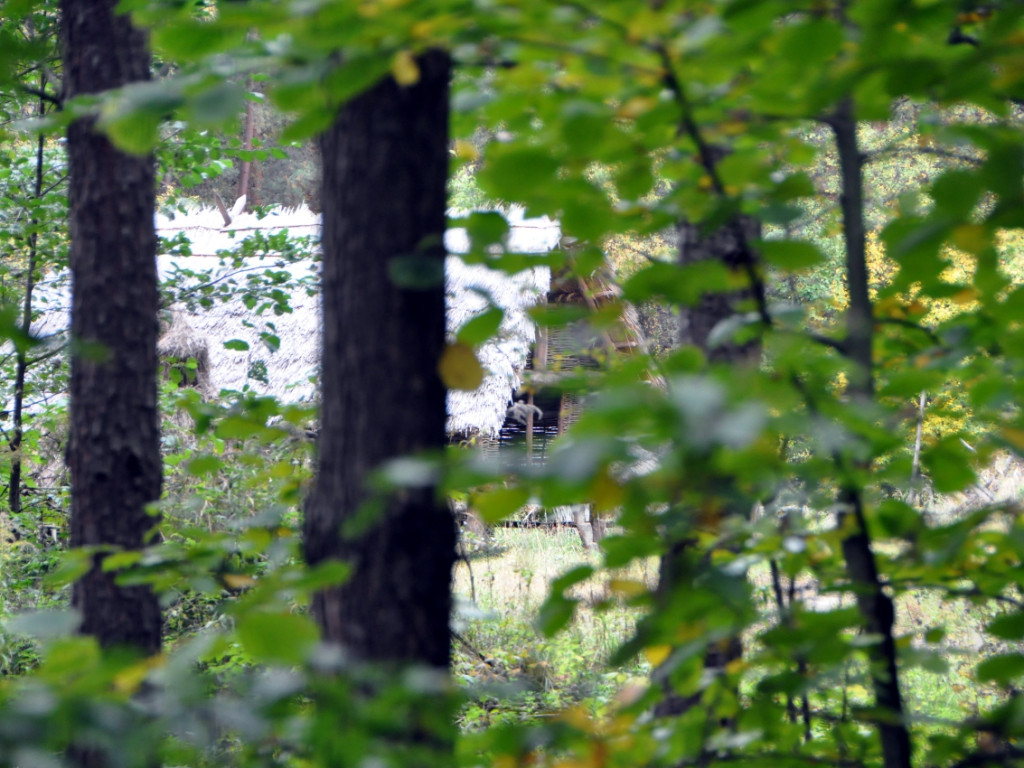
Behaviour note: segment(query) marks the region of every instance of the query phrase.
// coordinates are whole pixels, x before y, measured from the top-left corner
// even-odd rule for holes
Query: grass
[[[536,717],[573,704],[598,712],[629,678],[648,672],[640,660],[630,669],[608,670],[605,660],[633,631],[638,613],[609,598],[607,576],[598,576],[578,586],[573,594],[581,601],[574,620],[566,630],[551,638],[543,637],[532,624],[553,579],[576,565],[599,562],[599,556],[586,553],[574,528],[497,529],[490,553],[461,562],[456,567],[454,593],[462,608],[454,666],[455,675],[465,684],[470,701],[463,710],[462,726],[473,730],[506,720]],[[656,563],[650,562],[635,566],[628,574],[616,574],[652,585],[656,577]]]
[[[584,552],[574,528],[554,529],[497,529],[492,550],[457,565],[454,591],[460,606],[454,669],[467,694],[460,724],[470,731],[505,721],[537,718],[573,704],[599,715],[629,680],[649,675],[647,663],[639,659],[627,669],[609,669],[606,662],[612,651],[632,635],[639,613],[610,598],[609,573],[601,573],[573,589],[580,606],[570,627],[552,638],[542,637],[533,624],[553,579],[579,564],[599,565],[601,556]],[[908,708],[922,723],[922,734],[943,730],[943,724],[974,716],[997,704],[1003,696],[996,687],[977,683],[972,670],[979,657],[1009,650],[994,645],[983,629],[993,616],[991,608],[960,599],[947,599],[939,592],[920,590],[901,594],[897,601],[898,630],[905,659],[902,678]],[[657,580],[657,561],[651,558],[614,577],[638,581],[651,589]],[[933,643],[925,639],[931,629],[945,627],[944,635]],[[762,576],[757,568],[750,575],[756,584]],[[767,621],[774,609],[765,605]]]

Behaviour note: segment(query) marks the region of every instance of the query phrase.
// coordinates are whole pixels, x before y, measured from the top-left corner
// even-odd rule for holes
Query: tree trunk
[[[129,156],[115,148],[105,136],[95,131],[92,119],[78,119],[68,129],[71,262],[73,284],[70,442],[67,456],[72,479],[71,546],[138,549],[156,522],[146,506],[159,499],[162,482],[157,401],[157,301],[156,240],[154,230],[155,184],[153,158]],[[65,92],[70,98],[148,79],[150,59],[145,35],[132,26],[128,17],[116,13],[117,0],[65,0],[61,1]],[[96,554],[92,569],[74,585],[72,603],[82,614],[81,632],[94,635],[104,647],[127,644],[146,654],[158,653],[161,643],[161,611],[150,588],[117,586],[114,574],[101,571],[102,553]]]
[[[694,345],[702,349],[711,362],[731,363],[739,368],[756,365],[760,356],[760,341],[724,341],[714,347],[709,346],[709,337],[718,324],[737,314],[739,303],[751,300],[752,289],[728,293],[706,293],[696,306],[680,308],[680,343]],[[749,244],[759,236],[760,226],[756,220],[741,215],[712,233],[703,233],[697,224],[681,222],[678,229],[679,243],[678,262],[683,266],[707,260],[716,260],[737,271],[745,269],[745,261],[750,258]],[[659,565],[658,599],[667,604],[670,600],[670,594],[688,580],[696,578],[697,572],[708,565],[700,554],[692,551],[694,541],[686,539],[671,542]],[[704,659],[704,670],[721,674],[730,662],[741,658],[743,650],[739,635],[726,638],[708,647]],[[684,713],[700,700],[700,694],[683,697],[666,685],[665,697],[655,708],[655,715],[674,716]],[[731,514],[744,514],[746,510],[733,509]]]
[[[571,507],[574,524],[580,537],[583,548],[588,551],[595,550],[596,546],[595,536],[593,527],[587,515],[587,506],[584,504],[576,504]]]
[[[253,149],[254,127],[255,119],[253,102],[251,98],[251,92],[253,88],[253,80],[250,76],[246,82],[247,97],[245,105],[245,114],[243,130],[242,149],[249,152]],[[236,200],[244,196],[248,199],[252,164],[252,160],[247,157],[241,161],[238,186],[236,192]],[[246,208],[251,210],[252,206],[247,203]]]
[[[420,75],[418,83],[403,88],[389,78],[348,103],[321,139],[323,162],[323,333],[321,430],[317,476],[306,506],[305,551],[310,565],[334,558],[351,563],[354,570],[348,582],[315,595],[312,607],[326,637],[362,660],[449,667],[450,582],[457,534],[451,515],[432,487],[409,488],[373,496],[366,482],[371,473],[389,459],[424,452],[439,453],[445,445],[446,395],[437,371],[445,341],[444,246],[448,160],[448,56],[432,51],[417,59]],[[430,277],[426,288],[401,279],[412,274]]]
[[[26,377],[30,366],[27,349],[17,349],[16,355],[11,434],[9,444],[11,455],[11,464],[8,494],[9,510],[12,517],[21,513],[22,476],[23,460],[21,453],[24,436],[24,409]],[[34,214],[30,224],[31,232],[28,238],[28,259],[20,328],[21,332],[27,336],[31,330],[33,310],[33,295],[38,264],[38,220]],[[33,192],[34,202],[38,205],[43,195],[43,189],[45,137],[40,133],[36,142],[35,168]],[[46,111],[46,102],[41,96],[38,103],[38,116],[43,117]],[[40,92],[45,91],[46,83],[45,75],[40,75]]]
[[[839,493],[840,509],[838,528],[843,531],[842,549],[848,574],[866,632],[880,639],[868,648],[876,704],[882,715],[878,725],[885,768],[910,768],[913,750],[901,686],[895,630],[895,608],[892,597],[888,594],[875,557],[865,509],[864,488],[847,479]],[[869,271],[867,262],[863,167],[864,159],[857,137],[858,124],[852,97],[846,97],[828,121],[834,135],[841,176],[841,203],[846,262],[846,281],[849,298],[843,354],[850,364],[847,393],[852,407],[870,407],[875,397],[873,342],[875,320],[869,285]],[[870,475],[870,461],[851,459],[857,473],[843,472],[847,478]]]
[[[729,293],[705,293],[696,306],[680,308],[680,342],[701,348],[712,362],[744,363],[757,365],[760,355],[760,345],[758,341],[736,343],[729,341],[719,344],[713,348],[709,346],[709,336],[718,324],[737,314],[736,306],[741,302],[749,300],[752,294],[749,290]],[[742,270],[748,244],[760,236],[760,224],[751,217],[741,216],[712,233],[702,233],[699,226],[688,222],[681,223],[678,228],[679,250],[678,262],[683,266],[711,260],[721,262],[730,269],[738,272]]]

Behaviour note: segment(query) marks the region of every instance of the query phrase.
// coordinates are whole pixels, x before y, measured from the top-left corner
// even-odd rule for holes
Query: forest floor
[[[574,528],[496,529],[491,549],[458,563],[455,577],[456,613],[455,673],[468,694],[460,725],[473,730],[503,721],[542,716],[574,704],[600,715],[631,681],[646,680],[651,668],[645,659],[637,659],[625,668],[610,668],[606,662],[614,650],[632,635],[641,611],[614,597],[626,583],[653,589],[657,579],[657,558],[640,561],[627,571],[610,574],[602,572],[572,589],[572,595],[580,600],[573,622],[563,631],[547,639],[536,628],[537,615],[553,579],[577,565],[600,565],[600,555],[585,552]],[[927,730],[984,710],[1000,698],[998,689],[974,681],[971,672],[979,654],[992,655],[1009,649],[985,645],[984,625],[993,618],[992,610],[932,589],[902,593],[897,599],[898,631],[904,660],[903,686],[909,707]],[[757,566],[749,576],[765,610],[765,622],[775,621],[766,566]],[[852,606],[852,598],[825,605],[826,611]],[[747,648],[757,647],[755,638],[748,639]]]

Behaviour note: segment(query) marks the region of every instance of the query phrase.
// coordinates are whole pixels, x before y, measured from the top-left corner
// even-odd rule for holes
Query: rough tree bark
[[[756,365],[760,356],[760,344],[757,340],[740,343],[725,342],[714,347],[709,346],[709,337],[716,325],[741,311],[740,303],[749,302],[757,288],[727,293],[705,293],[696,306],[680,308],[679,336],[682,344],[696,346],[704,351],[710,361],[727,363],[740,367]],[[710,233],[703,233],[698,225],[682,221],[678,227],[678,263],[684,266],[707,260],[719,261],[735,272],[745,270],[752,255],[748,246],[760,235],[760,223],[751,218],[739,216],[726,225]],[[671,592],[695,577],[706,565],[703,553],[693,551],[693,541],[689,539],[669,542],[668,550],[659,562],[659,600],[668,601]],[[742,645],[739,636],[731,636],[708,647],[704,660],[705,669],[721,673],[728,663],[742,657]],[[700,692],[685,697],[667,689],[665,697],[656,707],[655,714],[662,716],[683,714],[700,700]],[[733,509],[732,514],[746,514],[749,510]]]
[[[157,402],[157,302],[156,239],[154,231],[155,184],[153,158],[130,156],[116,149],[105,136],[95,131],[92,119],[78,119],[68,128],[72,301],[71,432],[67,457],[72,479],[71,546],[134,549],[142,546],[155,521],[146,506],[159,498],[162,479]],[[117,0],[61,0],[65,94],[69,98],[102,91],[149,78],[150,58],[145,34],[133,27],[128,17],[116,13]],[[72,603],[82,614],[81,632],[94,635],[104,647],[127,644],[148,655],[160,651],[162,612],[150,588],[117,586],[114,573],[104,573],[99,566],[104,552],[98,551],[91,570],[74,585]]]
[[[436,370],[446,340],[443,273],[448,150],[448,56],[432,51],[417,59],[420,75],[418,83],[403,88],[389,78],[347,104],[320,140],[323,159],[323,333],[321,430],[317,476],[306,506],[305,551],[310,565],[336,558],[353,564],[353,575],[344,585],[316,594],[312,606],[326,636],[363,660],[448,668],[449,661],[450,578],[455,552],[455,527],[447,506],[439,501],[432,487],[390,493],[369,525],[363,525],[359,510],[369,497],[367,476],[387,460],[445,446],[445,390]],[[392,277],[404,267],[435,277],[427,288],[407,287]]]
[[[718,260],[731,270],[744,274],[749,282],[746,289],[728,293],[704,294],[697,306],[680,308],[680,342],[699,346],[712,362],[726,362],[737,366],[756,365],[760,355],[760,341],[725,343],[712,349],[709,345],[710,332],[722,321],[736,314],[741,308],[741,303],[752,301],[762,323],[767,326],[772,321],[767,312],[764,285],[760,277],[757,255],[750,246],[760,232],[760,222],[736,212],[718,229],[705,233],[697,223],[683,220],[678,225],[678,262],[683,266],[705,260]],[[673,95],[681,113],[678,134],[687,138],[697,150],[697,159],[711,183],[712,192],[720,201],[728,198],[726,188],[718,172],[718,164],[729,152],[728,148],[709,143],[694,118],[692,107],[682,81],[676,75],[672,54],[663,46],[656,49],[665,70],[665,85]],[[705,565],[704,555],[695,551],[687,535],[668,542],[668,547],[659,564],[658,599],[667,604],[673,591]],[[704,661],[705,670],[722,673],[729,662],[742,656],[741,638],[735,634],[708,647]],[[656,714],[682,714],[700,700],[698,696],[682,697],[666,686],[666,696],[655,709]],[[735,504],[729,514],[746,514],[749,510],[737,508]]]
[[[680,308],[680,342],[685,345],[693,345],[703,350],[710,361],[741,365],[755,365],[760,361],[760,341],[754,340],[743,343],[724,342],[713,347],[709,346],[709,335],[720,323],[744,311],[739,306],[741,302],[749,303],[753,294],[752,289],[726,293],[704,293],[697,306]],[[760,237],[760,223],[750,217],[738,216],[731,223],[711,233],[702,233],[699,226],[688,222],[681,223],[678,228],[678,264],[686,266],[703,261],[719,261],[733,272],[742,272],[748,257],[749,244]]]

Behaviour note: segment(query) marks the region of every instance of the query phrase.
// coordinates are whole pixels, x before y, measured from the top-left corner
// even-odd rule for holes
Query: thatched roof
[[[483,434],[496,437],[503,424],[511,396],[519,389],[535,337],[535,326],[526,311],[543,299],[547,291],[550,276],[547,267],[537,267],[511,276],[479,265],[466,265],[457,257],[449,256],[446,266],[446,297],[448,330],[452,335],[466,322],[492,305],[504,309],[504,317],[496,337],[478,350],[478,357],[486,372],[483,383],[474,392],[451,391],[448,396],[448,433],[460,435]]]
[[[163,282],[176,275],[178,302],[171,307],[173,320],[160,341],[161,349],[180,358],[185,351],[206,349],[209,377],[199,385],[208,392],[243,389],[292,401],[310,400],[316,396],[315,377],[318,366],[320,325],[319,297],[315,290],[317,267],[313,260],[287,264],[276,258],[214,259],[215,252],[234,250],[247,235],[260,230],[266,236],[286,229],[300,237],[319,236],[319,219],[306,208],[279,210],[259,219],[251,214],[235,214],[227,227],[220,211],[211,207],[171,219],[157,216],[158,235],[169,239],[184,233],[193,256],[159,256],[159,271]],[[449,394],[448,432],[453,435],[498,435],[512,394],[519,388],[536,332],[527,310],[545,297],[551,280],[547,267],[540,266],[512,275],[480,265],[468,265],[455,255],[446,260],[447,331],[453,336],[466,321],[493,305],[506,313],[497,336],[477,351],[486,373],[482,385],[474,392],[454,392]],[[521,212],[511,212],[507,250],[523,253],[544,253],[557,245],[560,237],[559,225],[547,219],[523,219]],[[244,286],[266,270],[272,270],[288,297],[286,313],[279,302],[258,299],[248,304],[236,294],[224,302],[215,298],[197,302],[198,288],[205,284]],[[32,329],[38,337],[66,334],[70,297],[66,279],[46,291],[47,307]],[[453,227],[444,240],[451,253],[468,251],[466,232]],[[250,294],[266,295],[268,289],[256,287]]]
[[[225,224],[225,216],[216,208],[204,208],[183,212],[178,211],[173,215],[157,214],[155,224],[158,235],[169,240],[182,235],[188,240],[193,256],[214,256],[223,251],[232,251],[247,237],[257,232],[270,236],[286,230],[291,238],[310,237],[318,240],[320,235],[320,217],[304,205],[294,208],[274,208],[258,213],[240,212],[246,202],[244,197],[238,200],[232,210],[225,212],[231,223]]]
[[[317,271],[314,263],[279,264],[267,259],[245,259],[238,263],[221,264],[216,260],[203,256],[180,257],[161,256],[158,261],[162,280],[174,273],[190,272],[200,276],[188,278],[178,296],[190,299],[189,288],[211,283],[233,283],[242,290],[249,289],[252,305],[235,293],[226,302],[214,297],[209,307],[180,300],[172,309],[176,322],[185,324],[192,336],[205,341],[209,358],[209,391],[214,394],[222,390],[251,391],[257,394],[270,394],[289,401],[310,401],[316,396],[315,378],[319,363],[319,335],[320,321],[319,298],[315,291]],[[247,283],[250,278],[257,278],[270,269],[277,280],[287,278],[280,288],[287,296],[287,304],[267,300],[266,295],[274,286]],[[161,338],[161,345],[176,331],[173,323]]]
[[[208,340],[195,332],[187,321],[182,310],[174,310],[170,326],[158,341],[158,355],[165,363],[165,372],[169,373],[173,368],[181,377],[179,386],[194,386],[205,396],[211,395],[209,347]],[[194,362],[194,368],[189,367],[189,362]]]

